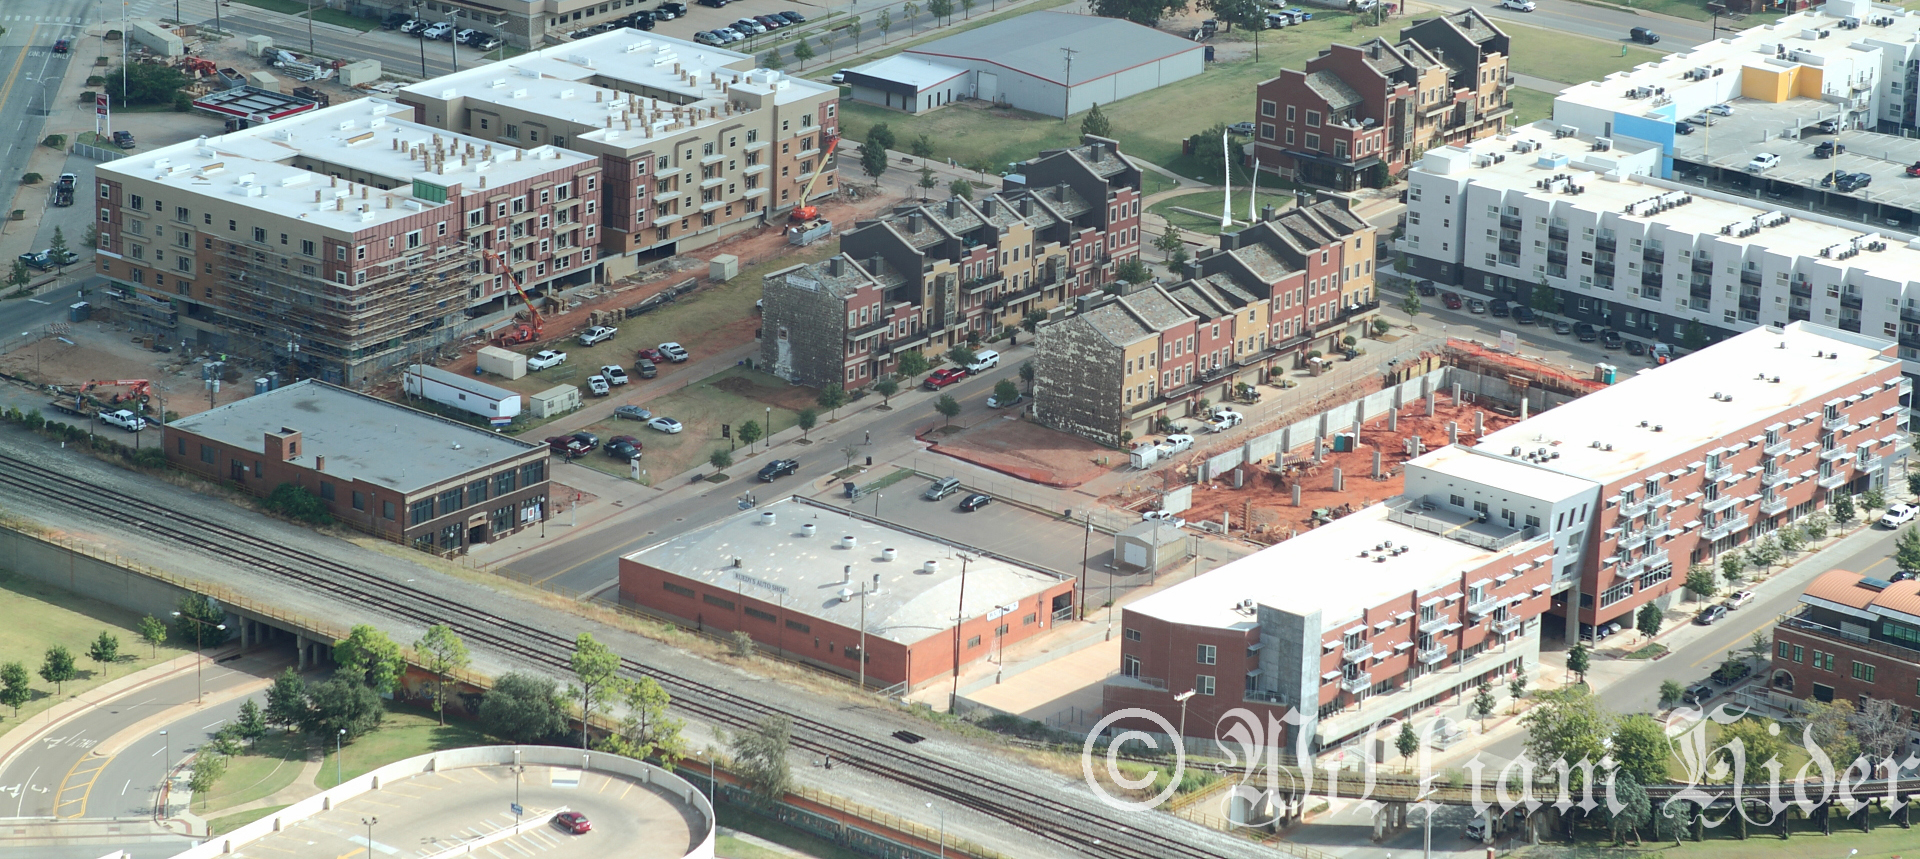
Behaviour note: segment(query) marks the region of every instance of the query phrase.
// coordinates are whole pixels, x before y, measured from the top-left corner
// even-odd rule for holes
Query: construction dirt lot
[[[921,435],[922,440],[933,441],[932,451],[1023,480],[1057,488],[1073,488],[1111,470],[1115,457],[1126,459],[1109,448],[1071,434],[1050,429],[1028,420],[1007,416],[993,418],[941,437],[938,427]]]

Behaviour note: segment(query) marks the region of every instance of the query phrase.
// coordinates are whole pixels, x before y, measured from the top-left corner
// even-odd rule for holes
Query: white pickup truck
[[[617,335],[619,329],[615,327],[603,326],[594,326],[581,332],[578,339],[582,346],[591,346],[609,339]]]
[[[146,426],[146,419],[128,410],[118,410],[111,412],[103,412],[98,415],[101,422],[132,432],[143,430]]]
[[[565,363],[568,357],[567,353],[553,350],[542,350],[527,358],[527,370],[534,371],[548,369]]]

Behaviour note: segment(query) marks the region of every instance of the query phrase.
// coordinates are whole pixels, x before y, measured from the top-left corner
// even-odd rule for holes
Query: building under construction
[[[508,310],[539,292],[592,279],[600,168],[597,159],[551,146],[516,149],[415,124],[406,106],[368,98],[225,136],[180,144],[97,167],[102,208],[97,269],[115,284],[107,296],[136,326],[166,341],[285,367],[293,374],[349,385],[465,336],[474,319]]]

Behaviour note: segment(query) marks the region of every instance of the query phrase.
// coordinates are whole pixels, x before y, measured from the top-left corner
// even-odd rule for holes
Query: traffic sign
[[[512,813],[517,817],[523,816],[523,807],[517,803],[510,804]]]

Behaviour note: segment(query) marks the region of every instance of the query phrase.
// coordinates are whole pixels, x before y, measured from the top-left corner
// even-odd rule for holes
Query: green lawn
[[[1151,213],[1166,218],[1177,227],[1207,234],[1218,234],[1220,230],[1219,214],[1224,197],[1220,191],[1206,191],[1177,196],[1164,200],[1148,208]],[[1291,207],[1296,199],[1292,193],[1284,192],[1271,194],[1261,190],[1255,205],[1255,211],[1269,204],[1281,210]],[[1236,221],[1235,230],[1243,228],[1247,213],[1247,190],[1237,189],[1232,201],[1232,215]],[[1175,207],[1209,213],[1206,218],[1176,211]]]
[[[341,10],[322,8],[315,8],[311,15],[314,21],[355,29],[364,32],[379,28],[379,20],[353,15]]]
[[[809,407],[818,393],[812,389],[796,387],[772,375],[737,366],[645,404],[655,415],[675,418],[685,426],[681,433],[669,435],[630,421],[607,421],[587,427],[604,441],[614,435],[631,434],[643,443],[642,465],[649,483],[656,483],[705,464],[714,449],[728,449],[728,441],[720,437],[720,426],[727,423],[735,430],[749,420],[765,425],[770,405],[775,433],[795,425],[799,409]],[[597,452],[574,462],[623,477],[630,474],[627,466]],[[747,450],[734,450],[736,463],[748,459]],[[756,444],[755,449],[764,450],[764,445]],[[822,412],[821,423],[829,417]]]
[[[1510,124],[1515,126],[1526,125],[1540,120],[1552,118],[1554,94],[1523,87],[1511,87],[1508,92],[1514,104],[1514,111],[1510,118]]]
[[[1575,83],[1598,80],[1613,72],[1625,70],[1639,64],[1660,59],[1662,53],[1617,42],[1575,36],[1523,25],[1502,23],[1502,27],[1510,36],[1513,53],[1510,68],[1513,72],[1568,83]]]
[[[211,835],[218,835],[233,831],[247,824],[279,812],[288,806],[282,805],[259,808],[211,819],[208,823]]]
[[[809,834],[743,810],[737,806],[722,802],[716,809],[718,826],[751,834],[817,859],[866,859],[863,855]],[[756,845],[746,845],[738,840],[724,837],[717,855],[731,859],[757,859],[777,855]],[[727,841],[734,842],[730,852],[726,845]],[[752,852],[745,852],[744,848],[751,848]]]
[[[1174,189],[1178,186],[1176,182],[1157,172],[1150,170],[1142,170],[1142,195],[1146,196]]]
[[[1791,738],[1786,744],[1786,752],[1781,757],[1780,762],[1784,778],[1791,778],[1811,759],[1798,742],[1797,735],[1798,728],[1786,725],[1782,725],[1783,737]],[[1685,781],[1689,775],[1677,755],[1668,757],[1668,770],[1672,779],[1676,781]],[[1718,749],[1721,743],[1722,727],[1719,723],[1708,720],[1706,725],[1709,749]]]
[[[155,657],[134,629],[140,615],[62,590],[5,570],[0,570],[0,616],[8,620],[0,626],[0,663],[19,661],[29,670],[33,698],[20,708],[15,725],[61,701],[133,672],[181,655],[188,651],[162,644]],[[49,646],[65,645],[75,658],[79,675],[56,694],[55,686],[37,677]],[[87,658],[88,648],[104,629],[119,638],[121,660],[104,666]],[[0,732],[11,726],[0,724]],[[13,716],[9,708],[3,715]]]
[[[350,779],[390,763],[433,751],[493,743],[492,739],[465,724],[451,723],[442,727],[432,715],[406,710],[390,710],[380,728],[344,746],[338,761],[331,746],[326,748],[324,761],[314,781],[317,788],[328,789],[337,786],[340,778]]]
[[[228,768],[209,793],[203,797],[195,796],[196,804],[204,817],[206,812],[217,811],[266,798],[293,783],[303,766],[310,748],[309,738],[298,734],[276,733],[261,739],[255,747],[244,754],[229,760]]]
[[[235,0],[243,4],[291,15],[298,15],[306,13],[309,8],[308,4],[294,0]]]

